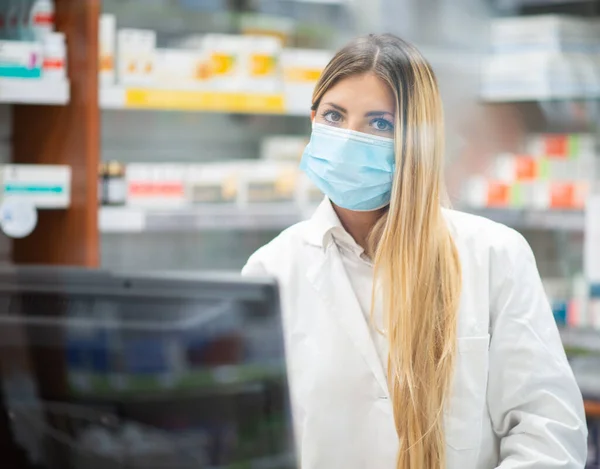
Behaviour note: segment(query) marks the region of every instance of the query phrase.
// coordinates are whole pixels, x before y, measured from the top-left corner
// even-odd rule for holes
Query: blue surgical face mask
[[[394,140],[387,138],[314,123],[310,141],[304,152],[300,166],[314,184],[335,204],[345,209],[357,211],[371,211],[387,206],[390,201],[395,163]]]

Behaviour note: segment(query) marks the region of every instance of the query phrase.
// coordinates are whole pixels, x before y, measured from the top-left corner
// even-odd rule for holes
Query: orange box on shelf
[[[565,134],[549,134],[544,136],[544,152],[546,156],[553,157],[568,157],[569,153],[569,136]]]
[[[574,183],[570,182],[553,182],[550,186],[550,208],[555,209],[571,209],[576,208],[576,188]]]
[[[487,207],[508,207],[510,200],[510,194],[511,192],[509,184],[503,182],[493,181],[488,181],[487,194]]]
[[[538,166],[537,161],[533,157],[527,156],[515,156],[515,175],[517,181],[528,181],[536,179],[538,175]]]

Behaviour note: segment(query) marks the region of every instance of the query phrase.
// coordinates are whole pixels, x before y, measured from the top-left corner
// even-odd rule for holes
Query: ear
[[[316,115],[316,111],[315,110],[311,110],[311,122],[315,122],[314,121]]]

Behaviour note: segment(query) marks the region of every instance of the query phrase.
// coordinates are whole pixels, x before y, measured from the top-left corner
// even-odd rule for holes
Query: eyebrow
[[[394,116],[394,114],[387,111],[372,111],[365,114],[365,117],[374,117],[386,115]],[[343,107],[331,102],[327,102],[323,104],[330,106],[339,111],[343,113],[347,114],[348,111]]]
[[[364,115],[367,117],[373,117],[386,115],[386,114],[391,116],[394,117],[394,114],[386,111],[371,111]]]
[[[343,113],[347,113],[347,110],[341,106],[338,105],[330,102],[326,102],[328,103],[323,103],[334,108],[339,111]]]

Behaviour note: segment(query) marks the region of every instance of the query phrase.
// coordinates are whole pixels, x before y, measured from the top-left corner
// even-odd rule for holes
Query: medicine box
[[[286,99],[286,107],[290,113],[306,113],[312,100],[312,95],[315,86],[322,72],[333,56],[330,51],[306,49],[293,49],[283,49],[281,55],[281,63],[284,80],[284,92]]]
[[[187,181],[188,199],[193,203],[199,204],[206,203],[235,203],[238,195],[238,181],[240,172],[242,172],[245,165],[237,162],[230,162],[226,163],[211,163],[190,165]]]
[[[303,153],[308,143],[308,138],[291,135],[268,136],[262,140],[260,154],[262,159],[276,161],[288,161],[298,163],[301,159]]]
[[[186,197],[185,182],[188,166],[179,164],[142,164],[136,163],[127,165],[126,177],[127,191],[127,204],[131,206],[137,206],[153,208],[166,208],[180,207],[186,205],[188,201]]]
[[[0,77],[13,78],[41,78],[43,61],[42,44],[34,42],[10,41],[0,41]]]
[[[150,84],[154,81],[156,38],[156,32],[152,30],[134,29],[122,29],[118,31],[117,41],[118,51],[118,68],[119,80],[122,84],[141,85],[146,85]]]
[[[492,56],[484,60],[482,70],[482,96],[487,99],[498,100],[521,100],[557,98],[574,98],[588,96],[598,87],[598,74],[591,57],[581,54],[540,51],[517,54],[503,54]]]
[[[281,91],[282,83],[281,53],[282,47],[281,40],[275,37],[263,36],[242,36],[242,45],[244,53],[245,73],[244,87],[246,91],[258,93],[275,93]]]
[[[101,85],[110,85],[114,84],[116,76],[115,64],[116,48],[116,19],[114,15],[110,14],[102,14],[100,18],[99,27],[99,67],[100,81]]]
[[[38,208],[67,208],[70,204],[71,170],[70,166],[48,165],[17,165],[9,164],[0,166],[0,180],[2,184],[2,197],[18,197],[30,201]]]
[[[206,87],[210,78],[210,66],[205,55],[199,51],[180,49],[157,49],[155,53],[155,83],[160,86],[170,89],[185,89],[189,88],[196,89]]]
[[[587,19],[564,15],[537,15],[533,16],[502,18],[492,20],[490,35],[490,41],[493,51],[497,53],[517,53],[527,51],[575,52],[592,52],[597,45],[596,25]]]
[[[252,203],[294,202],[296,191],[296,187],[299,171],[296,163],[272,162],[264,161],[247,166],[244,171],[240,174],[239,191],[239,200],[241,204]]]
[[[202,49],[208,56],[210,75],[210,87],[215,90],[224,92],[239,91],[243,88],[245,77],[244,71],[245,65],[245,53],[243,40],[241,36],[235,35],[213,34],[209,34],[204,37],[202,44]]]

